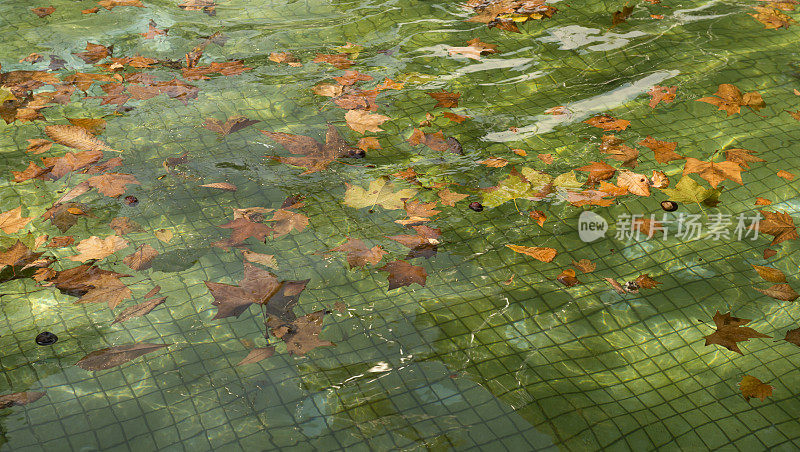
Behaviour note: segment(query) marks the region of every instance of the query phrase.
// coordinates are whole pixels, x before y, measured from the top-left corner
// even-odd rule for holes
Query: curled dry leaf
[[[212,183],[200,185],[200,187],[213,188],[229,191],[236,191],[237,187],[234,185],[230,183],[223,182],[219,182],[217,183]]]
[[[658,171],[654,170],[651,178],[650,185],[655,188],[660,189],[667,188],[669,185],[669,180],[665,173]]]
[[[764,383],[759,379],[749,375],[744,375],[739,385],[740,390],[746,401],[755,397],[763,401],[767,397],[772,395],[774,387]]]
[[[556,280],[567,287],[572,287],[581,283],[576,277],[576,273],[574,269],[569,268],[562,271],[556,278]]]
[[[543,262],[550,262],[553,260],[557,253],[556,249],[545,247],[532,247],[516,245],[505,245],[509,248],[518,253],[524,254],[532,257]]]
[[[616,279],[612,278],[604,278],[605,281],[608,282],[615,291],[620,294],[626,294],[627,292],[623,287]]]
[[[124,364],[142,355],[156,351],[169,345],[169,344],[135,343],[137,344],[131,344],[106,348],[91,352],[75,364],[77,366],[89,371],[106,370]]]

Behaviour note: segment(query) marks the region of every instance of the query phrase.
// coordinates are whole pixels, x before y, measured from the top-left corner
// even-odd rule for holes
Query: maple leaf
[[[438,240],[441,235],[442,230],[423,225],[412,226],[417,235],[402,235],[388,236],[386,237],[397,242],[411,249],[406,258],[411,259],[417,257],[429,258],[435,255],[441,242]]]
[[[628,120],[617,119],[607,115],[599,115],[601,116],[596,116],[584,121],[583,122],[592,126],[600,128],[606,131],[616,130],[618,131],[625,130],[631,122],[627,121]]]
[[[321,310],[303,316],[287,323],[275,318],[270,317],[266,323],[269,330],[272,335],[284,341],[290,355],[295,355],[302,356],[314,349],[323,346],[334,346],[335,344],[329,341],[318,339],[323,326],[323,318],[327,311]]]
[[[263,242],[266,238],[273,230],[270,226],[259,222],[252,221],[248,218],[237,218],[230,222],[219,226],[220,228],[232,229],[230,240],[231,244],[235,244],[240,243],[250,237],[254,237]]]
[[[108,10],[112,10],[114,7],[121,6],[132,6],[144,8],[145,7],[141,2],[141,0],[102,0],[98,2],[98,5]]]
[[[650,148],[653,151],[656,161],[660,163],[667,163],[673,160],[680,160],[685,158],[674,152],[678,142],[671,142],[656,140],[649,136],[637,144]]]
[[[726,160],[738,163],[741,167],[745,169],[749,169],[749,163],[758,162],[764,162],[765,160],[753,155],[757,152],[744,149],[736,148],[725,150],[726,154]]]
[[[470,59],[480,60],[480,55],[484,54],[499,53],[496,45],[484,43],[479,38],[475,38],[467,42],[467,46],[463,47],[451,47],[447,49],[450,55],[462,55]]]
[[[787,331],[784,340],[800,347],[800,328],[795,328],[795,329]]]
[[[594,184],[600,181],[610,179],[617,170],[613,167],[604,162],[590,162],[590,164],[576,169],[576,171],[585,171],[589,173],[589,179],[587,183]]]
[[[317,54],[312,62],[319,63],[327,63],[339,69],[346,69],[353,65],[353,61],[349,58],[349,54],[345,53],[341,53],[337,54]]]
[[[621,170],[618,175],[617,180],[617,185],[628,190],[631,193],[640,196],[646,197],[650,195],[648,180],[646,176],[626,170]]]
[[[637,161],[639,154],[638,150],[622,144],[623,140],[617,138],[613,135],[603,135],[600,147],[601,152],[607,154],[609,158],[623,162],[622,166],[634,168],[638,165]]]
[[[7,234],[16,233],[31,221],[33,217],[22,217],[22,205],[16,208],[2,213],[0,213],[0,229]]]
[[[751,16],[763,24],[764,24],[766,29],[788,28],[791,24],[796,22],[791,17],[782,12],[778,9],[757,6],[752,9],[756,9],[756,13],[747,13]]]
[[[107,303],[110,309],[115,308],[118,304],[127,299],[132,297],[132,291],[115,275],[104,274],[98,276],[91,281],[92,287],[76,301],[76,304],[89,303]]]
[[[443,132],[441,131],[434,133],[425,133],[416,128],[412,130],[412,134],[407,141],[413,146],[423,144],[434,150],[442,152],[448,151],[450,150],[450,146],[444,136]]]
[[[674,188],[666,188],[661,190],[673,201],[683,203],[702,203],[711,206],[716,205],[720,192],[718,189],[711,189],[703,187],[689,176],[683,176],[681,180],[676,184]]]
[[[769,336],[757,332],[751,328],[742,326],[752,321],[749,319],[743,319],[730,316],[730,312],[722,315],[718,310],[713,317],[716,327],[716,331],[705,337],[705,345],[720,345],[739,354],[743,354],[736,343],[746,341],[752,338],[765,338]]]
[[[276,276],[268,271],[260,269],[248,263],[244,263],[244,277],[237,286],[207,281],[205,283],[214,298],[213,305],[218,307],[218,311],[213,319],[218,319],[233,316],[239,317],[251,304],[261,303],[276,293],[282,284]]]
[[[670,87],[662,86],[655,85],[650,89],[648,93],[651,97],[649,104],[650,108],[655,108],[660,102],[669,103],[673,102],[675,98],[676,94],[677,87],[675,86]]]
[[[389,272],[388,278],[389,286],[388,290],[410,285],[416,283],[421,286],[425,286],[427,277],[427,273],[423,266],[416,266],[400,260],[394,260],[379,269],[383,271]]]
[[[747,93],[743,96],[738,88],[731,84],[720,84],[715,96],[718,97],[705,97],[695,100],[718,106],[718,110],[722,110],[726,111],[728,116],[740,112],[740,106],[747,106],[756,111],[766,106],[759,92],[753,92]]]
[[[290,52],[271,52],[268,60],[278,63],[285,63],[293,67],[301,67],[302,63]]]
[[[366,190],[359,186],[351,185],[345,182],[346,190],[343,201],[345,205],[358,209],[379,205],[385,209],[390,210],[400,209],[404,207],[404,199],[411,199],[418,191],[414,189],[402,189],[395,192],[393,183],[389,182],[386,177],[381,177],[370,182],[368,189]]]
[[[100,285],[102,281],[108,282],[108,276],[118,278],[130,276],[110,271],[100,269],[90,264],[83,264],[76,267],[61,271],[47,278],[48,282],[46,285],[54,285],[63,293],[72,296],[82,297],[90,291]]]
[[[48,16],[54,12],[55,8],[51,6],[47,7],[41,7],[31,8],[31,11],[39,17],[42,18]]]
[[[731,180],[741,185],[743,184],[741,177],[741,173],[743,170],[738,163],[729,161],[717,162],[705,162],[694,158],[688,157],[685,165],[683,174],[698,173],[700,177],[708,181],[713,188],[717,187],[719,183],[725,180]]]
[[[371,113],[364,110],[349,110],[345,115],[345,119],[349,127],[353,130],[359,133],[363,134],[367,131],[376,132],[384,131],[379,126],[384,122],[390,119],[388,116]]]
[[[428,221],[431,221],[430,217],[442,212],[438,210],[434,210],[437,202],[423,203],[416,200],[410,202],[404,201],[407,218],[402,220],[397,220],[394,222],[404,225],[410,225]]]
[[[134,270],[145,270],[151,267],[151,263],[154,258],[159,255],[158,251],[149,245],[147,244],[142,244],[134,253],[124,258],[123,263]]]
[[[103,195],[111,197],[118,197],[126,192],[126,186],[130,184],[141,184],[133,175],[120,173],[107,173],[100,175],[91,177],[87,181],[90,186],[97,189]]]
[[[775,236],[770,245],[774,245],[784,241],[796,239],[799,237],[792,217],[787,212],[772,212],[762,210],[758,211],[765,217],[756,224],[751,225],[750,229],[757,227],[759,232]]]
[[[756,397],[763,401],[767,397],[772,395],[774,387],[764,383],[759,379],[749,375],[744,375],[739,385],[740,391],[747,402],[751,398]]]
[[[105,348],[89,353],[76,363],[77,367],[92,371],[109,369],[126,363],[142,355],[156,351],[171,344],[136,343],[125,345]]]
[[[210,118],[206,119],[203,127],[224,136],[233,133],[251,125],[258,123],[260,120],[252,120],[242,116],[234,116],[227,119],[224,123],[216,119]]]
[[[151,19],[148,25],[148,31],[145,33],[140,33],[140,36],[142,36],[146,39],[153,39],[157,36],[162,35],[166,35],[169,29],[158,29],[155,21]]]
[[[455,206],[455,203],[468,197],[470,195],[453,192],[446,188],[437,192],[437,196],[438,196],[442,205],[451,206],[451,207]]]
[[[438,103],[432,108],[447,108],[458,107],[458,101],[462,93],[457,93],[442,91],[440,92],[427,92],[426,94],[435,99]]]
[[[215,8],[216,4],[215,4],[214,0],[188,0],[183,3],[178,5],[178,7],[186,11],[202,11],[209,16],[215,16],[216,14]]]
[[[15,244],[1,251],[0,252],[0,282],[3,282],[29,276],[30,272],[22,273],[28,269],[48,267],[52,262],[50,259],[40,259],[41,253],[32,252],[27,246],[18,240]]]
[[[288,164],[305,167],[306,171],[301,174],[308,174],[326,169],[328,165],[338,158],[348,156],[354,149],[347,144],[334,126],[329,124],[327,130],[325,143],[323,144],[310,137],[299,135],[292,135],[278,132],[260,131],[282,145],[292,154],[300,154],[306,156],[299,158],[270,156],[272,158]]]
[[[274,238],[280,237],[294,230],[302,232],[309,223],[308,217],[300,213],[282,209],[277,209],[272,218],[266,221],[275,222],[271,225]]]
[[[85,62],[89,64],[93,64],[111,55],[113,51],[113,46],[109,47],[104,46],[99,44],[89,43],[87,42],[86,48],[86,52],[74,53],[74,55],[80,58]]]
[[[383,256],[387,254],[379,245],[369,248],[362,240],[358,239],[348,238],[347,242],[332,249],[329,251],[338,251],[347,253],[346,258],[350,268],[360,267],[364,267],[368,265],[375,265],[381,261]]]
[[[103,259],[128,246],[128,241],[115,235],[112,235],[102,239],[96,236],[92,236],[79,242],[76,248],[79,254],[67,257],[71,260],[84,262],[91,259]]]

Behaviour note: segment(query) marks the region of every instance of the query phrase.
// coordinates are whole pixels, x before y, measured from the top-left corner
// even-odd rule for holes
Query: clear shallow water
[[[614,133],[632,146],[648,135],[678,143],[678,153],[705,160],[719,148],[749,148],[766,160],[743,173],[744,187],[725,181],[719,212],[753,212],[755,196],[770,198],[774,209],[797,214],[797,182],[776,178],[778,169],[798,173],[798,123],[783,110],[797,110],[797,26],[771,31],[750,17],[751,2],[665,2],[637,5],[630,21],[609,30],[610,15],[621,3],[554,2],[559,11],[550,19],[523,24],[519,35],[464,21],[470,14],[455,2],[219,2],[214,16],[179,9],[176,2],[144,2],[146,8],[123,6],[84,15],[95,3],[53,2],[55,13],[39,19],[26,1],[0,3],[4,41],[0,49],[1,71],[47,69],[52,54],[67,62],[57,75],[102,71],[74,56],[90,42],[114,47],[114,55],[178,60],[217,30],[229,38],[223,47],[209,43],[200,65],[242,58],[251,71],[192,82],[199,94],[185,104],[164,95],[125,103],[134,109],[109,116],[102,140],[123,151],[120,172],[133,174],[141,184],[127,186],[138,206],[92,192],[78,199],[93,213],[64,233],[38,217],[86,175],[15,183],[11,174],[41,156],[25,155],[26,139],[46,137],[44,127],[68,118],[108,116],[116,107],[74,92],[70,103],[43,109],[46,120],[0,125],[0,150],[5,168],[0,203],[3,213],[20,205],[32,222],[19,232],[1,236],[4,247],[29,233],[82,238],[111,235],[110,220],[125,215],[143,227],[124,236],[134,245],[149,244],[162,254],[154,268],[133,273],[122,261],[133,246],[104,259],[98,267],[134,275],[124,280],[135,295],[113,311],[103,304],[73,304],[76,298],[24,278],[0,285],[2,393],[47,391],[37,402],[1,411],[2,447],[8,450],[276,449],[376,449],[561,448],[566,450],[747,447],[794,450],[800,441],[798,389],[800,349],[786,342],[758,338],[742,344],[743,356],[703,342],[717,310],[753,320],[748,326],[777,339],[800,324],[797,304],[764,297],[752,287],[767,287],[750,266],[762,264],[769,237],[754,241],[604,240],[585,245],[578,237],[577,217],[586,207],[517,199],[476,214],[466,204],[483,199],[478,189],[506,179],[510,168],[489,168],[477,162],[493,155],[555,176],[604,156],[597,151],[603,131],[580,122],[601,112],[631,121],[629,129]],[[252,346],[265,346],[263,316],[252,306],[238,318],[213,319],[217,311],[205,281],[235,284],[243,277],[241,255],[212,245],[228,237],[233,208],[278,208],[287,196],[304,195],[309,227],[263,243],[248,238],[248,249],[276,256],[280,280],[310,280],[294,311],[298,316],[327,308],[321,338],[336,343],[296,358],[273,336],[277,354],[256,364],[236,366]],[[353,236],[389,251],[383,263],[404,258],[409,250],[384,237],[412,232],[396,223],[402,211],[344,207],[345,183],[361,185],[413,166],[425,185],[447,182],[470,197],[436,215],[430,225],[443,230],[436,256],[410,260],[428,271],[427,284],[388,290],[387,273],[372,267],[350,270],[342,253],[322,254]],[[407,81],[402,90],[380,92],[378,113],[391,117],[376,135],[384,148],[311,175],[264,157],[290,154],[258,130],[323,137],[327,122],[335,124],[351,144],[361,136],[345,126],[344,111],[310,89],[344,71],[311,60],[349,41],[364,47],[351,68],[375,77],[365,89],[386,78]],[[167,343],[171,346],[109,370],[90,372],[74,364],[91,351],[136,342]],[[713,94],[721,82],[763,94],[767,108],[730,116],[694,99]],[[411,146],[405,141],[429,110],[437,114],[434,128],[462,142],[464,157]],[[611,206],[590,208],[610,220],[621,214],[658,214],[662,192],[647,198],[624,196]],[[168,299],[146,316],[111,325],[122,308],[140,302],[155,284]],[[455,112],[472,118],[458,125],[442,118],[426,92],[442,90],[462,93]],[[208,117],[222,119],[239,114],[262,122],[222,138],[201,126]],[[633,279],[644,272],[662,283],[657,289],[619,296],[601,278]],[[478,61],[448,55],[446,49],[477,37],[501,50]],[[582,257],[594,261],[598,268],[570,289],[554,280],[561,270]],[[785,241],[769,261],[796,284],[797,241]],[[776,387],[771,398],[744,400],[736,385],[748,373]],[[550,264],[509,251],[506,244],[554,247],[560,254]],[[654,84],[678,86],[676,101],[650,109],[647,91]],[[662,169],[676,184],[683,164],[656,165],[649,151],[641,147],[640,172]],[[75,247],[46,249],[58,270],[74,266]],[[292,51],[304,64],[293,68],[269,61],[269,52]],[[163,81],[181,77],[181,71],[160,65],[144,71]],[[190,161],[164,178],[163,160],[186,153]],[[170,32],[149,41],[141,36],[151,19]],[[32,339],[46,329],[61,339],[51,347],[38,347]],[[522,213],[541,209],[549,217],[542,228]],[[236,192],[197,187],[214,181],[236,184]],[[568,118],[543,114],[559,104],[571,108]],[[41,63],[17,62],[33,51],[45,56]],[[161,228],[174,232],[168,244],[154,237]],[[716,210],[690,205],[681,211],[705,214]],[[552,166],[537,160],[536,153],[553,153]],[[60,156],[69,150],[58,144],[44,156]],[[436,200],[435,193],[423,190],[420,200]],[[87,95],[106,95],[96,84]]]

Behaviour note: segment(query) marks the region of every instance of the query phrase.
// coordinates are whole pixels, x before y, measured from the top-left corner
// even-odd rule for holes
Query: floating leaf
[[[386,264],[385,266],[380,268],[380,270],[389,272],[388,280],[389,284],[388,290],[410,285],[416,283],[421,286],[425,286],[427,277],[427,273],[423,266],[416,266],[400,260],[396,260]]]
[[[774,236],[771,246],[787,240],[793,240],[799,238],[793,219],[788,213],[784,212],[779,213],[760,210],[759,212],[765,217],[755,225],[751,225],[751,229],[757,226],[759,233],[762,233]]]
[[[648,93],[651,97],[649,104],[650,108],[654,108],[661,102],[668,103],[672,103],[675,99],[677,87],[675,86],[670,87],[654,85],[656,86],[652,87]]]
[[[616,130],[624,130],[629,126],[630,122],[626,120],[618,119],[611,117],[607,115],[599,115],[601,116],[596,116],[584,121],[583,122],[592,126],[600,128],[607,131]]]
[[[45,133],[55,142],[59,144],[81,150],[102,151],[100,150],[116,151],[90,133],[84,127],[73,125],[50,125],[45,127]]]
[[[426,94],[435,99],[438,103],[432,108],[447,108],[458,107],[458,101],[462,93],[457,93],[442,91],[440,92],[427,92]]]
[[[742,326],[750,322],[750,319],[743,319],[730,316],[730,312],[722,315],[718,310],[713,318],[716,326],[716,332],[704,337],[706,340],[704,345],[720,345],[739,354],[743,354],[736,343],[746,341],[752,338],[765,338],[770,336],[759,333],[748,327]]]
[[[132,269],[137,271],[150,269],[152,260],[160,254],[154,248],[147,244],[143,244],[132,254],[123,259],[123,263]]]
[[[720,193],[720,190],[705,188],[699,184],[689,176],[683,176],[681,180],[674,187],[661,190],[673,201],[683,203],[701,203],[712,206],[716,204]]]
[[[782,301],[792,301],[796,300],[800,296],[787,284],[776,284],[766,289],[754,288],[758,291],[772,298]]]
[[[742,168],[738,163],[729,161],[717,162],[706,162],[693,158],[687,158],[683,173],[685,175],[692,173],[698,173],[700,177],[708,181],[713,188],[717,187],[719,183],[725,180],[731,180],[741,185],[743,184],[741,177]]]
[[[96,236],[92,236],[81,241],[77,246],[78,255],[68,256],[69,260],[84,262],[91,259],[101,260],[128,246],[128,241],[115,235],[102,239]]]
[[[143,302],[134,306],[129,307],[122,311],[115,319],[112,324],[123,322],[132,318],[140,317],[145,315],[152,311],[156,307],[165,302],[167,297],[162,297],[158,298],[154,298]]]
[[[450,55],[462,55],[475,60],[480,60],[480,55],[494,53],[498,53],[496,45],[489,44],[482,42],[479,38],[475,38],[467,42],[467,46],[463,47],[451,47],[447,49]]]
[[[275,352],[275,348],[271,346],[268,347],[254,348],[249,352],[247,356],[238,363],[237,362],[237,366],[252,364],[273,356]]]
[[[718,106],[718,110],[722,110],[726,111],[728,116],[739,113],[741,106],[746,106],[756,111],[766,106],[758,92],[752,92],[748,93],[743,96],[738,88],[731,84],[720,84],[715,96],[718,97],[704,97],[696,100]]]
[[[752,265],[761,278],[767,281],[775,283],[785,283],[786,279],[785,274],[781,271],[775,268],[755,265]]]
[[[5,212],[0,213],[0,229],[7,234],[16,233],[31,221],[33,217],[22,217],[22,205],[16,208]]]
[[[103,370],[109,369],[126,363],[142,355],[156,351],[171,344],[136,343],[132,344],[112,347],[101,349],[90,353],[77,362],[76,366],[92,371]]]
[[[379,245],[369,248],[362,240],[358,239],[349,238],[347,242],[332,249],[329,251],[337,251],[347,253],[346,260],[351,268],[360,267],[364,267],[368,265],[375,265],[381,261],[383,256],[387,254]]]
[[[306,171],[302,174],[308,174],[326,169],[330,163],[334,162],[338,158],[348,156],[354,149],[347,144],[333,125],[328,125],[324,144],[318,142],[311,137],[274,132],[262,131],[267,136],[284,146],[291,154],[302,154],[306,157],[272,157],[272,158],[288,164],[305,167]]]
[[[261,264],[274,269],[278,268],[277,262],[274,255],[263,254],[254,252],[247,250],[242,250],[243,258],[250,262]]]
[[[740,390],[746,401],[755,397],[763,401],[767,397],[772,395],[774,387],[764,383],[759,379],[749,375],[744,375],[739,385]]]
[[[379,205],[388,210],[394,210],[404,208],[404,199],[410,199],[416,194],[417,190],[413,189],[402,189],[395,192],[393,184],[384,177],[381,178],[371,181],[367,191],[359,186],[345,184],[347,189],[344,196],[344,204],[357,209]]]
[[[551,262],[558,252],[555,249],[546,247],[532,247],[517,245],[505,245],[509,248],[518,253],[524,254],[532,257],[543,262]]]
[[[383,115],[371,113],[364,110],[349,110],[345,115],[345,119],[349,127],[356,132],[363,134],[367,131],[375,132],[379,132],[383,130],[379,126],[384,122],[391,119],[390,117]]]
[[[47,392],[32,391],[27,392],[23,392],[7,394],[0,396],[0,410],[14,406],[23,406],[36,401],[45,395]]]

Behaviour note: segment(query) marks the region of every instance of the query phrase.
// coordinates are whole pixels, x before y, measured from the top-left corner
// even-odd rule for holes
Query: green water
[[[1,70],[47,70],[52,54],[67,62],[55,75],[103,71],[73,56],[91,42],[114,47],[114,55],[180,60],[206,37],[220,30],[228,39],[224,46],[209,44],[199,65],[242,58],[251,71],[193,82],[199,95],[186,103],[163,96],[126,102],[127,112],[75,92],[69,103],[41,110],[46,120],[0,124],[0,212],[23,206],[23,215],[35,219],[20,232],[0,236],[4,248],[26,235],[112,236],[111,219],[125,215],[143,227],[125,236],[132,246],[97,263],[101,268],[134,275],[123,280],[135,295],[113,311],[103,304],[73,304],[76,299],[26,277],[0,285],[0,393],[47,391],[36,403],[0,410],[0,442],[4,450],[91,450],[446,449],[683,450],[718,448],[795,450],[800,444],[800,348],[784,341],[762,338],[740,343],[744,355],[704,343],[716,311],[754,320],[747,325],[777,340],[800,323],[798,304],[770,299],[752,288],[767,287],[750,265],[771,265],[786,273],[790,286],[798,284],[797,240],[775,244],[776,257],[761,258],[772,236],[754,240],[613,239],[613,218],[623,214],[660,214],[661,191],[649,197],[622,196],[611,207],[576,207],[564,202],[518,200],[473,213],[467,203],[484,200],[479,190],[505,180],[511,167],[491,168],[477,163],[491,155],[556,176],[592,161],[605,161],[598,148],[603,131],[581,122],[601,112],[632,122],[625,132],[612,132],[632,146],[647,136],[678,143],[677,153],[707,161],[717,149],[746,148],[766,159],[743,173],[743,187],[727,180],[717,208],[682,205],[680,213],[754,213],[757,195],[774,201],[768,210],[800,214],[799,182],[777,178],[779,169],[800,174],[800,124],[783,110],[800,110],[797,25],[770,31],[747,14],[761,2],[673,1],[637,4],[629,21],[610,29],[611,16],[624,2],[554,2],[559,11],[552,18],[520,24],[520,35],[464,21],[471,14],[455,1],[219,1],[214,16],[178,8],[178,1],[144,1],[146,8],[123,6],[82,15],[95,2],[54,0],[55,13],[39,19],[25,0],[0,2]],[[266,242],[248,238],[247,249],[276,256],[280,280],[310,280],[294,311],[298,316],[329,308],[320,338],[336,343],[296,358],[278,338],[265,339],[262,312],[252,306],[238,318],[213,319],[217,311],[204,281],[238,284],[242,277],[242,255],[212,245],[228,237],[233,208],[278,208],[287,196],[304,195],[309,227]],[[92,213],[64,233],[39,217],[85,175],[15,183],[11,174],[43,156],[62,156],[69,148],[57,145],[43,155],[26,155],[27,138],[46,138],[44,128],[68,118],[105,116],[108,126],[100,138],[123,154],[118,172],[134,174],[140,183],[126,189],[140,201],[136,207],[92,191],[78,198]],[[404,89],[380,91],[377,112],[390,117],[376,134],[384,148],[309,175],[264,156],[290,154],[258,130],[322,137],[329,122],[353,144],[362,136],[346,126],[344,111],[310,90],[344,71],[311,60],[349,42],[364,46],[351,68],[375,78],[358,86],[368,89],[385,78],[406,81]],[[408,249],[384,237],[414,232],[394,222],[405,217],[401,210],[355,209],[342,204],[346,183],[365,187],[372,180],[413,166],[424,186],[447,182],[452,190],[471,195],[454,207],[440,206],[430,225],[443,230],[437,255],[409,260],[427,269],[427,283],[389,290],[383,263],[407,257]],[[138,341],[172,345],[109,370],[90,372],[74,364],[91,351]],[[762,94],[767,108],[731,116],[695,99],[713,94],[722,82]],[[462,143],[465,155],[442,153],[405,141],[430,110],[438,116],[427,132],[442,130]],[[349,269],[342,253],[324,253],[351,236],[390,253],[375,267]],[[587,245],[578,236],[578,215],[589,209],[612,222],[608,238]],[[139,302],[155,284],[168,300],[145,316],[111,325],[120,310]],[[459,125],[441,117],[427,91],[461,92],[456,113],[472,117]],[[206,118],[225,119],[236,114],[262,122],[222,138],[201,126]],[[654,289],[619,296],[602,278],[628,281],[645,272],[663,284]],[[121,260],[142,243],[162,253],[151,269],[133,273]],[[665,171],[673,185],[680,179],[683,161],[657,165],[648,149],[642,147],[637,172]],[[502,51],[476,61],[446,53],[476,37]],[[555,277],[577,259],[591,259],[598,268],[569,289]],[[773,396],[745,401],[737,386],[746,373],[774,386]],[[506,244],[552,247],[560,254],[547,264],[509,250]],[[676,101],[650,108],[647,91],[654,85],[678,86]],[[236,366],[251,346],[276,345],[276,355],[255,364]],[[74,266],[75,247],[42,248],[60,270]],[[180,70],[157,66],[143,71],[161,80],[181,79]],[[186,153],[190,161],[164,178],[163,160]],[[270,52],[293,52],[303,67],[273,63]],[[32,338],[45,329],[60,336],[54,346],[38,347]],[[149,41],[140,36],[151,19],[169,33]],[[216,181],[236,184],[235,192],[198,187]],[[559,104],[571,107],[569,118],[543,114]],[[549,217],[541,228],[526,213],[537,208]],[[33,51],[45,56],[40,63],[17,62]],[[168,244],[153,236],[161,228],[174,232]],[[418,200],[436,201],[435,190],[421,189]],[[550,152],[556,160],[547,166],[535,155]],[[87,96],[106,95],[95,83]]]

